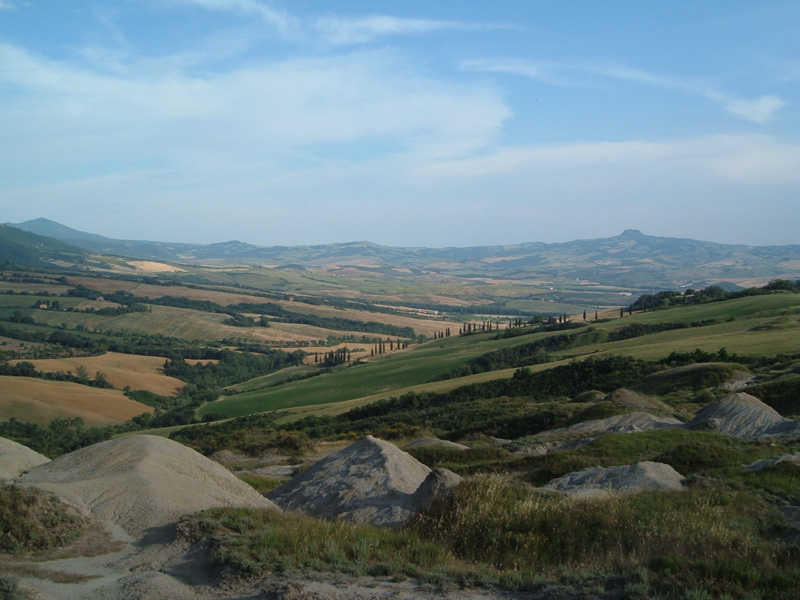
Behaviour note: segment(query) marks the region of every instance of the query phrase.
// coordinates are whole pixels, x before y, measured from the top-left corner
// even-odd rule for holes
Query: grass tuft
[[[67,545],[79,537],[87,529],[88,521],[75,513],[53,495],[38,490],[9,485],[0,488],[0,552],[11,554],[39,552]]]

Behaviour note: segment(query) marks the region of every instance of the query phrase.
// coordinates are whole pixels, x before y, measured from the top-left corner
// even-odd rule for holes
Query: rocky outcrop
[[[460,477],[446,470],[433,471],[392,444],[370,436],[363,439],[340,451],[326,457],[268,495],[280,507],[289,510],[300,510],[325,519],[344,519],[359,523],[396,527],[405,523],[459,483]]]

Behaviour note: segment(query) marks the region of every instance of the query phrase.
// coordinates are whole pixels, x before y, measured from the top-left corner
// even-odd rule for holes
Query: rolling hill
[[[55,263],[57,261],[65,261],[71,263],[83,263],[86,253],[83,249],[54,238],[26,231],[10,226],[0,225],[0,262],[7,262],[15,265],[36,266]]]
[[[756,246],[721,244],[696,240],[645,235],[638,230],[627,230],[615,237],[550,244],[536,242],[511,245],[456,248],[414,248],[390,247],[368,242],[355,242],[313,246],[259,246],[238,241],[232,241],[202,245],[113,239],[78,231],[46,219],[37,219],[10,225],[23,230],[55,238],[94,252],[176,262],[257,264],[306,268],[347,268],[372,273],[393,269],[406,269],[411,274],[435,274],[447,276],[499,278],[511,280],[524,280],[544,277],[551,280],[591,282],[640,290],[697,287],[725,282],[746,286],[765,283],[772,278],[800,278],[800,245],[780,246]]]

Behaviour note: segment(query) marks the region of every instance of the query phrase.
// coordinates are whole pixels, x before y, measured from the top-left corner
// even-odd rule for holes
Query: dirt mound
[[[0,438],[0,481],[17,478],[23,473],[36,466],[49,462],[50,459],[36,452],[25,446],[4,438]]]
[[[435,446],[441,446],[447,448],[458,450],[469,450],[469,447],[462,444],[436,438],[426,437],[428,438],[421,438],[413,441],[405,446],[405,448],[419,448]]]
[[[772,467],[784,462],[793,464],[800,467],[800,453],[796,453],[792,454],[785,454],[773,459],[761,459],[743,467],[745,469],[753,471],[760,471],[766,468]]]
[[[671,417],[657,417],[645,412],[635,411],[626,414],[609,417],[604,419],[588,421],[547,432],[548,434],[567,433],[584,435],[597,433],[620,432],[633,432],[648,431],[658,429],[673,428],[683,424],[678,420]]]
[[[646,397],[626,388],[619,388],[607,396],[604,401],[609,402],[615,407],[637,411],[660,412],[670,412],[670,407],[660,400]]]
[[[273,504],[218,464],[179,443],[161,437],[138,435],[107,441],[84,448],[36,467],[19,479],[19,483],[50,491],[67,501],[84,508],[94,517],[104,521],[111,521],[136,536],[151,528],[159,527],[178,520],[182,515],[214,507],[244,506],[263,508],[276,508]]]
[[[751,376],[743,371],[744,367],[733,363],[696,363],[665,370],[650,375],[632,387],[639,392],[663,396],[679,391],[694,392],[719,386],[733,379],[739,379],[743,376]]]
[[[729,379],[716,389],[733,392],[739,392],[744,390],[757,379],[752,373],[744,371],[734,371]]]
[[[755,397],[743,392],[737,392],[729,395],[719,401],[704,408],[685,426],[689,429],[714,432],[735,437],[746,438],[753,438],[771,435],[785,435],[800,432],[800,422],[783,418],[778,412]]]
[[[558,491],[570,495],[593,496],[615,493],[634,493],[644,491],[678,491],[684,489],[682,483],[684,477],[670,466],[663,463],[644,461],[634,465],[607,467],[593,467],[565,475],[546,484],[544,488]]]
[[[392,444],[368,436],[350,446],[323,459],[268,495],[280,508],[304,511],[315,516],[331,519],[341,519],[392,527],[401,525],[430,504],[435,498],[451,489],[460,482],[460,477],[445,470],[432,473],[430,469]]]

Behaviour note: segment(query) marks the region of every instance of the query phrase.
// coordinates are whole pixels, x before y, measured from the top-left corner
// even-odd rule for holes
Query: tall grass
[[[500,475],[477,475],[465,481],[450,498],[438,503],[400,531],[342,522],[328,522],[297,514],[245,509],[218,509],[188,518],[182,526],[190,540],[210,539],[214,560],[246,575],[273,572],[319,571],[416,578],[427,582],[495,585],[515,589],[543,589],[548,586],[621,586],[626,598],[722,598],[792,599],[800,580],[800,548],[775,541],[783,522],[777,509],[755,493],[710,482],[684,492],[659,492],[591,499],[576,499],[538,492],[525,485]]]
[[[270,571],[327,571],[400,577],[413,576],[424,579],[437,576],[443,572],[465,572],[449,552],[440,545],[427,541],[415,532],[382,528],[339,521],[330,522],[312,518],[301,514],[248,509],[215,509],[187,519],[182,525],[183,533],[193,540],[206,538],[212,541],[212,558],[218,563],[227,565],[246,575]]]
[[[671,493],[656,492],[599,499],[576,499],[532,492],[520,484],[498,475],[482,475],[465,482],[451,497],[417,518],[410,529],[446,548],[461,560],[487,565],[500,573],[519,573],[525,578],[541,572],[554,577],[568,573],[591,572],[627,573],[649,568],[664,589],[676,584],[682,588],[702,587],[713,578],[715,592],[738,594],[768,590],[772,597],[792,598],[789,589],[800,581],[800,563],[795,549],[787,549],[770,541],[782,522],[778,510],[754,494],[720,488],[697,489]]]

